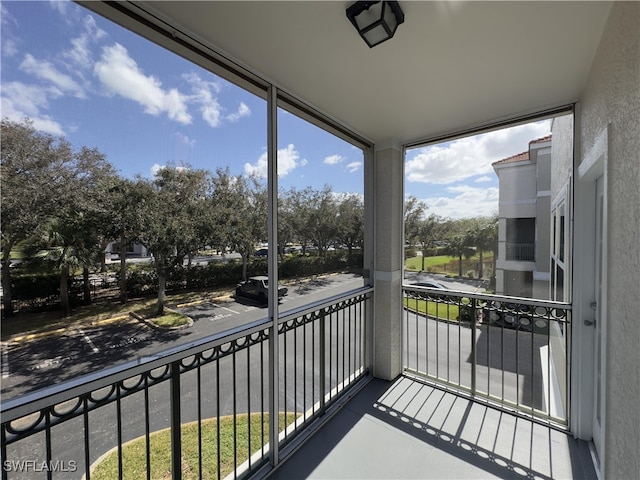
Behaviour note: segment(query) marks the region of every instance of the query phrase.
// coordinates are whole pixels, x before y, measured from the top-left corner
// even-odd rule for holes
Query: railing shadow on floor
[[[475,466],[492,475],[502,478],[550,479],[555,478],[597,478],[591,465],[587,444],[549,426],[544,426],[497,409],[476,403],[471,400],[410,379],[404,378],[394,383],[373,405],[368,414],[461,461]],[[564,452],[569,455],[569,460],[558,461]],[[562,448],[563,439],[566,440],[566,451]],[[556,467],[554,463],[563,463]]]

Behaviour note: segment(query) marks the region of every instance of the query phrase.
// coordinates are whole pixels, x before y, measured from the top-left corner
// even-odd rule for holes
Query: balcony
[[[463,397],[403,376],[393,382],[374,379],[362,390],[313,437],[271,476],[276,479],[299,478],[403,478],[440,479],[535,478],[546,479],[557,478],[596,479],[587,444],[564,432],[485,406]]]
[[[403,328],[404,375],[392,383],[370,378],[371,304],[374,289],[365,288],[281,315],[276,327],[267,319],[141,359],[2,403],[2,442],[3,478],[91,478],[108,452],[118,478],[156,478],[158,431],[166,432],[167,474],[174,478],[239,478],[270,473],[277,478],[306,477],[349,478],[482,478],[534,477],[545,478],[595,478],[586,442],[576,441],[567,433],[567,394],[570,306],[566,304],[482,295],[405,286]],[[125,445],[137,438],[146,460],[135,466],[129,458]],[[232,422],[231,434],[220,433],[223,422]],[[196,442],[186,442],[188,430]]]
[[[507,261],[524,261],[531,262],[535,261],[535,244],[525,243],[506,243],[506,255],[505,257]]]

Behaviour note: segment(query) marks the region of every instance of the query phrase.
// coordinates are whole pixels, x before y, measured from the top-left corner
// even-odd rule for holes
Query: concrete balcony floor
[[[471,401],[401,376],[394,383],[373,379],[269,477],[273,479],[486,479],[493,478],[524,479],[596,479],[587,443],[562,432]]]

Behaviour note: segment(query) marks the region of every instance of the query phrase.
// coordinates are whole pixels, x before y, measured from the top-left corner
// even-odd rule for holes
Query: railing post
[[[267,184],[268,211],[267,220],[268,252],[268,274],[270,287],[268,294],[268,313],[270,321],[269,382],[270,404],[269,402],[270,460],[272,466],[276,467],[279,462],[279,419],[280,409],[279,405],[280,385],[279,371],[280,367],[279,339],[278,286],[278,242],[277,238],[278,186],[277,144],[278,140],[277,124],[277,103],[278,95],[277,88],[271,84],[267,91],[267,126],[268,134],[267,163],[268,167]],[[283,337],[287,335],[286,328],[283,328]]]
[[[476,342],[477,338],[476,325],[476,299],[471,297],[471,365],[471,392],[474,396],[476,392],[476,379],[477,361]]]
[[[323,310],[320,316],[319,354],[319,376],[320,404],[320,415],[323,415],[325,411],[326,381],[326,350],[325,352],[326,344],[326,329],[325,324],[326,320],[324,310]]]
[[[172,480],[181,480],[182,476],[181,453],[181,420],[180,397],[180,361],[171,362],[170,395],[170,413],[171,435],[171,458]]]

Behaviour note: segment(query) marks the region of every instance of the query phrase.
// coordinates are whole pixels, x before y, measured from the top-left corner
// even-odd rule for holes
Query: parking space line
[[[94,354],[99,352],[99,350],[92,341],[89,337],[81,328],[77,327],[76,330],[83,336],[85,340],[90,346],[93,350]]]
[[[227,307],[222,306],[213,304],[215,305],[215,306],[228,311],[234,314],[239,314],[241,313],[234,310]]]

